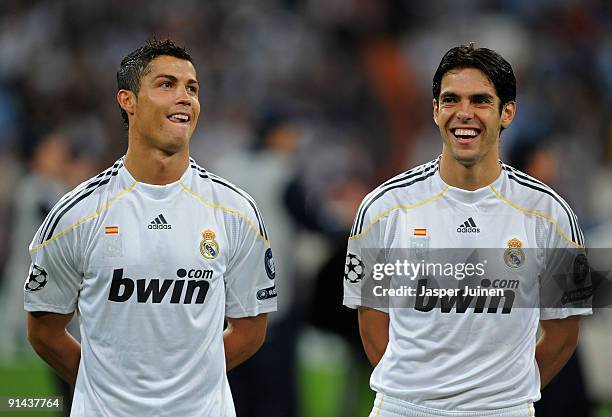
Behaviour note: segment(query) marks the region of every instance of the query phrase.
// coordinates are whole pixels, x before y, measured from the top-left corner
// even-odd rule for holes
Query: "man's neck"
[[[186,170],[189,164],[189,151],[187,146],[185,149],[173,154],[169,154],[158,149],[154,149],[148,148],[144,149],[137,147],[128,146],[124,162],[125,167],[138,182],[155,185],[166,185],[178,181]]]
[[[466,166],[457,161],[449,153],[443,153],[440,163],[440,176],[445,183],[451,186],[469,191],[473,191],[487,186],[494,182],[498,177],[501,171],[501,166],[498,159],[495,155],[487,156],[482,161],[470,166]]]

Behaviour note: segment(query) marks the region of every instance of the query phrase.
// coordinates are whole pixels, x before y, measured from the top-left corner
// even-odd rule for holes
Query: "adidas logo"
[[[480,230],[475,223],[472,217],[468,219],[462,224],[457,228],[457,232],[460,233],[480,233]]]
[[[163,214],[159,214],[156,218],[149,223],[148,228],[149,229],[171,229],[171,226],[164,217]]]

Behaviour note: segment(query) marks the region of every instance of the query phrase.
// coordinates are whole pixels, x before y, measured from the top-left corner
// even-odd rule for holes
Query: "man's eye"
[[[160,84],[161,87],[167,88],[171,87],[171,82],[167,81]]]
[[[442,100],[443,103],[452,103],[456,101],[457,100],[453,97],[443,97]]]
[[[191,86],[190,87],[189,85],[188,90],[194,93],[197,93],[198,91],[197,87]]]

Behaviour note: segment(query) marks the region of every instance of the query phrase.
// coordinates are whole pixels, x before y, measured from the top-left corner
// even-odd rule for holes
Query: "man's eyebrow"
[[[472,99],[479,98],[494,99],[494,96],[489,93],[484,92],[482,93],[478,93],[470,95],[471,100]]]
[[[178,81],[177,77],[167,74],[160,74],[155,77],[154,76],[154,80],[160,78],[165,78],[173,82],[174,82]],[[187,82],[187,84],[198,84],[199,86],[199,82],[197,80],[193,79],[189,79]]]
[[[469,95],[470,100],[471,99],[484,98],[493,100],[494,96],[491,94],[487,92],[480,92],[473,94]],[[442,92],[440,95],[441,98],[450,97],[459,97],[458,93],[447,91],[449,92]]]
[[[440,97],[457,97],[457,94],[453,92],[444,92],[440,94]]]
[[[160,74],[156,76],[155,75],[154,79],[163,78],[169,79],[171,81],[177,81],[177,78],[174,76],[167,74]]]

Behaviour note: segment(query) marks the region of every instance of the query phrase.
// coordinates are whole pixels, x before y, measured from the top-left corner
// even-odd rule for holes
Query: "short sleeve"
[[[581,232],[574,214],[570,210],[571,218],[564,213],[558,217],[558,222],[554,227],[546,252],[546,262],[545,269],[540,278],[540,320],[561,319],[577,315],[592,315],[592,302],[593,288],[586,249],[583,244]]]
[[[75,260],[77,248],[74,231],[40,242],[39,231],[33,240],[30,246],[31,265],[24,287],[24,307],[27,312],[41,311],[65,314],[73,312],[76,308],[78,296],[82,285],[82,275]]]
[[[237,248],[234,253],[227,268],[225,277],[226,289],[226,316],[234,318],[255,316],[277,310],[277,293],[275,284],[276,274],[272,250],[267,240],[266,240],[244,221],[242,221],[237,242]]]
[[[379,261],[381,255],[384,251],[382,229],[385,219],[378,219],[373,221],[372,217],[367,213],[360,214],[364,206],[362,202],[362,207],[358,210],[354,226],[349,237],[345,262],[343,284],[344,291],[343,304],[349,308],[366,307],[375,309],[384,312],[388,312],[388,299],[376,296],[373,290],[378,284],[372,274],[374,264]]]

